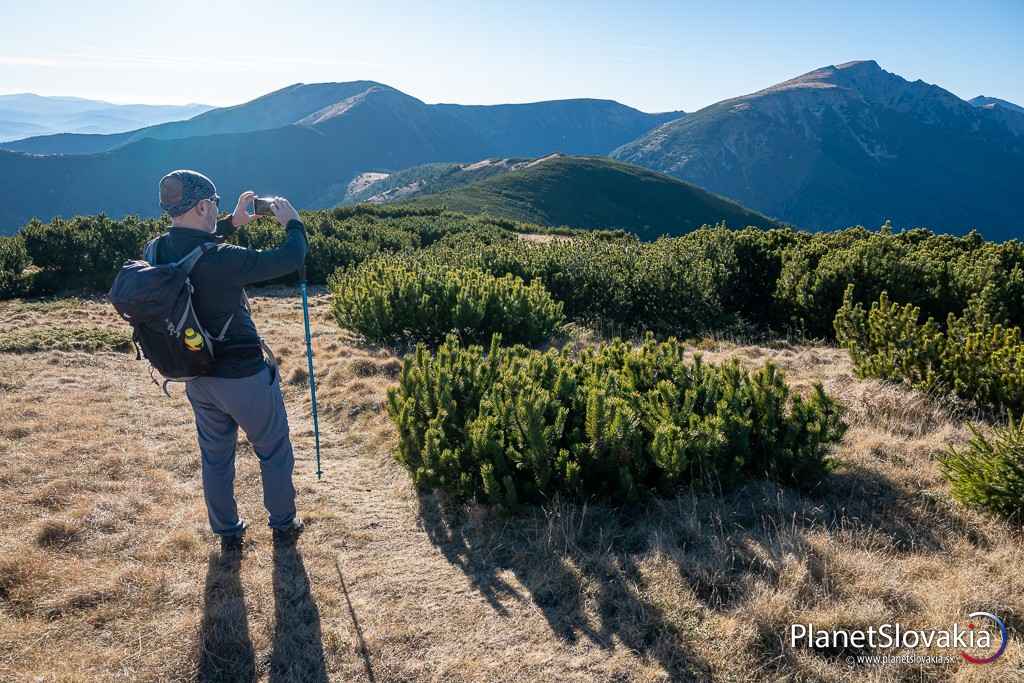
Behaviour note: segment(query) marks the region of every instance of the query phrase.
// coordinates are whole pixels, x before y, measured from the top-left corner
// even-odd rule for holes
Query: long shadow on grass
[[[986,548],[991,544],[986,534],[967,517],[956,510],[946,498],[936,498],[923,491],[910,491],[877,472],[861,466],[846,465],[842,470],[829,477],[822,486],[811,492],[810,498],[820,505],[819,517],[826,521],[842,519],[880,535],[892,550],[899,552],[942,552],[965,539],[980,548]]]
[[[310,591],[310,582],[301,554],[294,543],[275,542],[273,552],[273,586],[275,606],[275,627],[270,665],[270,681],[324,682],[328,680],[325,666],[319,610]]]
[[[232,550],[210,555],[204,593],[204,610],[199,641],[199,652],[198,681],[255,681],[255,656],[249,632],[244,594],[240,578],[241,550]]]
[[[658,661],[674,680],[708,679],[707,664],[687,646],[684,623],[706,619],[705,609],[725,616],[740,608],[761,589],[774,586],[803,602],[842,596],[848,585],[825,549],[811,540],[817,530],[839,535],[837,540],[901,553],[942,552],[966,539],[983,549],[990,543],[983,531],[945,502],[905,487],[868,468],[847,465],[811,490],[802,492],[767,481],[754,482],[725,494],[690,492],[628,508],[560,504],[510,519],[443,505],[435,494],[419,494],[420,518],[429,537],[452,564],[460,568],[497,612],[504,614],[509,600],[531,600],[542,611],[552,631],[568,643],[584,638],[606,649],[617,639],[641,655]],[[781,642],[789,623],[776,623],[766,616],[756,619],[758,660],[777,673],[802,671],[804,667]],[[653,557],[673,564],[680,590],[689,590],[699,609],[685,596],[676,597],[663,587],[647,586],[636,562]],[[853,652],[816,651],[815,655],[831,660]],[[510,571],[529,595],[501,577]]]
[[[770,586],[802,604],[849,598],[848,578],[838,573],[828,548],[820,548],[812,539],[816,532],[829,531],[840,544],[899,553],[944,553],[966,539],[983,550],[991,542],[981,529],[945,501],[908,488],[868,468],[847,464],[811,490],[802,492],[770,482],[756,482],[720,496],[689,494],[657,504],[665,511],[651,520],[673,536],[669,544],[679,549],[676,562],[681,578],[704,608],[722,613],[743,609],[744,602],[758,591]],[[782,642],[790,624],[768,612],[754,615],[756,660],[764,663],[764,669],[751,675],[816,678],[819,674]],[[852,648],[812,649],[813,655],[840,665],[846,656],[867,652]],[[870,626],[853,620],[831,625],[852,630]],[[905,611],[912,596],[903,594],[896,609]]]
[[[666,614],[665,607],[643,597],[651,593],[634,560],[648,547],[650,532],[642,515],[599,508],[565,507],[565,514],[546,519],[540,512],[506,523],[499,521],[478,523],[468,520],[461,509],[445,507],[432,493],[419,495],[420,516],[428,536],[452,564],[460,568],[495,609],[504,615],[503,599],[525,600],[516,587],[501,579],[501,572],[511,571],[529,593],[529,599],[542,611],[553,633],[570,644],[584,638],[607,650],[617,641],[640,656],[657,661],[674,680],[708,680],[711,674],[707,663],[688,646],[686,634]],[[597,618],[592,620],[584,608],[585,603],[593,606]]]

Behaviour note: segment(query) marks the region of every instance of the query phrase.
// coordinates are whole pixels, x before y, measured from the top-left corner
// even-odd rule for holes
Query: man
[[[263,251],[222,243],[224,237],[254,218],[247,210],[256,193],[243,192],[232,215],[218,220],[219,195],[211,179],[195,171],[177,170],[163,177],[159,184],[160,206],[171,216],[172,228],[156,242],[155,262],[164,263],[180,259],[202,243],[216,244],[196,264],[189,277],[194,288],[192,299],[197,317],[207,329],[219,332],[226,325],[223,341],[214,344],[215,362],[210,374],[187,381],[186,394],[194,411],[201,454],[203,490],[210,524],[225,548],[239,548],[247,525],[239,516],[234,495],[235,454],[238,426],[243,428],[260,462],[264,501],[275,541],[293,542],[304,527],[296,513],[294,488],[292,482],[293,454],[279,374],[271,356],[269,365],[264,356],[264,346],[251,317],[243,286],[288,274],[302,268],[308,248],[303,224],[293,206],[284,198],[276,198],[270,205],[276,218],[286,230],[286,240],[279,248]]]

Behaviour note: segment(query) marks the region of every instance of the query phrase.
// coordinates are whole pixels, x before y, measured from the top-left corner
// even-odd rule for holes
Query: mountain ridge
[[[962,232],[972,227],[984,227],[993,238],[1020,234],[1022,209],[1010,199],[1013,193],[1011,178],[1024,174],[1024,132],[1014,121],[1015,113],[991,112],[974,106],[934,84],[904,79],[883,69],[872,59],[822,67],[758,91],[719,102],[659,127],[612,152],[610,156],[657,170],[732,198],[749,207],[811,229],[825,229],[857,224],[876,226],[889,218],[899,225],[919,225]]]
[[[601,146],[611,150],[648,129],[647,120],[659,123],[685,115],[680,111],[648,114],[611,100],[582,98],[543,101],[532,103],[488,105],[428,104],[381,82],[360,81],[289,85],[238,105],[210,110],[188,120],[147,127],[113,136],[59,134],[29,138],[0,144],[0,149],[33,154],[88,154],[110,151],[147,137],[162,139],[179,139],[201,135],[248,132],[294,125],[319,125],[372,96],[404,97],[408,103],[431,113],[439,120],[447,119],[463,125],[474,135],[481,137],[481,144],[489,144],[494,154],[501,155],[516,147],[501,143],[509,135],[522,137],[527,127],[551,129],[553,119],[572,111],[600,110],[606,118],[618,121],[623,132],[607,143],[592,140],[587,152]],[[557,124],[554,131],[525,154],[546,152],[557,146],[549,143],[563,139]],[[531,122],[511,131],[508,123],[517,117],[521,120],[526,115],[532,115]]]
[[[886,219],[901,227],[926,226],[941,231],[962,232],[979,227],[991,240],[1020,236],[1022,221],[1015,179],[1024,176],[1024,115],[1007,102],[987,97],[970,103],[924,80],[910,81],[884,70],[874,59],[822,67],[745,95],[724,100],[694,112],[644,113],[611,100],[586,98],[503,105],[430,104],[376,81],[290,85],[234,107],[210,110],[188,120],[158,125],[112,136],[50,136],[0,146],[21,153],[0,157],[9,203],[0,207],[0,225],[9,231],[30,218],[93,212],[158,214],[152,186],[168,168],[195,167],[211,173],[225,197],[245,189],[286,194],[307,208],[331,205],[345,197],[350,181],[364,173],[390,173],[430,163],[465,164],[488,158],[537,158],[556,151],[569,155],[608,155],[691,183],[757,211],[809,229],[882,224]],[[67,153],[68,149],[91,150],[90,154]],[[120,189],[113,194],[101,182]]]

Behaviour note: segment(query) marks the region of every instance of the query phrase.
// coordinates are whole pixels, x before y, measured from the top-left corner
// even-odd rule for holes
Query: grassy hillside
[[[6,505],[0,535],[0,680],[345,681],[750,681],[1017,680],[1022,669],[1023,553],[1020,517],[1003,518],[960,504],[942,455],[1000,423],[956,399],[865,376],[859,357],[842,348],[771,334],[789,321],[817,336],[832,319],[850,281],[864,303],[883,290],[939,319],[961,311],[1016,326],[1023,320],[1024,245],[912,232],[707,229],[646,243],[594,234],[522,235],[527,224],[397,205],[361,205],[303,214],[310,237],[309,276],[316,283],[340,266],[423,266],[522,278],[547,289],[572,321],[549,339],[551,366],[538,355],[488,388],[485,420],[460,428],[491,372],[458,351],[452,371],[426,375],[400,357],[409,347],[373,344],[365,322],[382,321],[403,332],[421,330],[441,292],[405,278],[360,308],[374,314],[340,323],[336,300],[313,286],[310,296],[324,478],[316,481],[302,309],[294,287],[250,287],[253,319],[276,353],[295,451],[295,486],[307,530],[296,546],[273,545],[262,507],[259,462],[245,436],[238,445],[237,490],[240,514],[252,525],[241,551],[222,552],[208,529],[192,410],[178,385],[167,400],[132,352],[128,327],[102,295],[0,301],[0,493]],[[552,357],[584,359],[622,327],[660,330],[689,340],[676,358],[755,371],[770,360],[805,407],[821,389],[842,407],[847,431],[829,453],[834,468],[786,482],[761,467],[738,480],[708,478],[707,485],[666,485],[659,495],[629,503],[561,493],[510,517],[484,500],[461,502],[432,481],[410,477],[408,436],[420,427],[401,417],[393,390],[431,376],[436,407],[456,406],[419,453],[443,454],[450,481],[470,481],[471,453],[550,454],[668,454],[672,444],[704,475],[735,459],[708,455],[716,445],[766,421],[767,399],[740,421],[729,405],[749,391],[675,393],[682,371],[651,386],[650,362],[630,362],[628,376],[611,363],[588,375]],[[115,267],[160,228],[160,222],[85,217],[31,226],[0,243],[0,282],[26,269],[61,287],[83,281],[104,292]],[[908,628],[968,628],[968,613],[986,609],[1006,620],[1010,642],[1003,656],[983,669],[964,662],[952,646],[912,651],[946,658],[876,667],[855,660],[893,650],[790,641],[790,625],[861,631],[897,622]],[[448,309],[472,316],[486,278],[445,277],[443,295],[473,291]],[[240,244],[270,249],[284,232],[262,218],[232,236]],[[822,431],[779,429],[771,454],[803,459],[793,440]],[[537,307],[505,300],[492,311],[528,322]],[[658,420],[658,442],[621,438]],[[876,339],[911,327],[873,325]],[[471,450],[436,447],[462,443],[462,434],[474,435]],[[540,448],[519,448],[529,434],[541,434]],[[585,432],[604,436],[591,447],[576,439]],[[590,387],[586,420],[577,388]],[[555,392],[532,380],[539,376],[559,382]],[[723,341],[743,338],[758,329],[758,344]],[[1011,354],[991,354],[1012,373]],[[957,379],[983,376],[972,363]],[[733,312],[759,327],[734,326]],[[582,446],[554,451],[568,437]],[[977,336],[963,346],[985,352]]]
[[[252,290],[255,323],[282,358],[282,386],[295,446],[295,482],[307,531],[296,547],[273,547],[262,507],[258,461],[244,437],[239,440],[237,493],[241,513],[253,526],[241,553],[221,554],[207,526],[193,416],[179,386],[167,400],[139,361],[113,343],[85,348],[60,344],[67,329],[98,338],[127,329],[105,300],[0,303],[0,490],[6,503],[0,533],[0,680],[221,680],[426,682],[431,681],[753,681],[1014,680],[1021,667],[1022,548],[1019,528],[951,504],[933,454],[970,437],[967,423],[925,395],[855,376],[845,351],[821,346],[703,344],[709,363],[731,358],[751,367],[772,359],[801,393],[818,380],[849,409],[850,429],[837,454],[841,468],[811,493],[760,481],[726,495],[695,491],[627,509],[562,501],[510,522],[482,507],[450,508],[436,495],[417,491],[391,453],[398,435],[386,415],[386,388],[395,384],[402,363],[391,350],[359,344],[328,319],[329,299],[317,290],[312,297],[325,479],[316,481],[300,307],[292,290]],[[847,666],[853,648],[791,647],[785,631],[791,623],[863,629],[885,623],[966,629],[964,612],[988,608],[1008,619],[1012,638],[1007,653],[994,664],[975,668],[944,647],[952,663]],[[40,332],[32,344],[7,338],[28,325]]]
[[[634,232],[644,239],[651,239],[664,234],[683,234],[703,225],[721,222],[737,227],[749,226],[775,227],[776,221],[729,200],[673,178],[628,164],[598,157],[557,157],[544,158],[521,169],[463,187],[412,200],[412,206],[444,206],[450,210],[467,213],[488,213],[496,216],[538,224],[601,228],[616,227]]]

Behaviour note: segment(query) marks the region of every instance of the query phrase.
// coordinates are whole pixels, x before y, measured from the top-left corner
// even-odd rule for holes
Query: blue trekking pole
[[[312,409],[312,416],[315,440],[317,469],[316,470],[318,481],[321,480],[320,447],[316,393],[316,388],[311,341],[311,334],[309,314],[306,275],[304,263],[300,270],[300,287],[304,322],[306,350]]]

